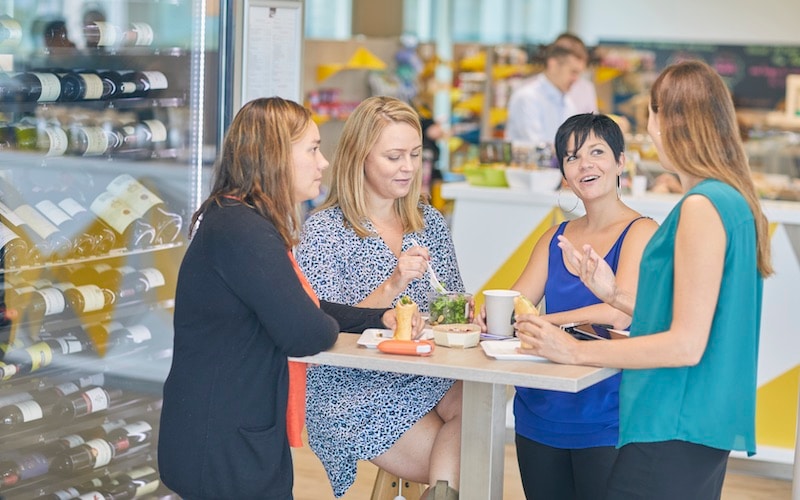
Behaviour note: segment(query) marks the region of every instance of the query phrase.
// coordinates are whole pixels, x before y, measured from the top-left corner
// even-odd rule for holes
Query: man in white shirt
[[[535,146],[552,143],[557,129],[566,119],[574,114],[595,111],[597,107],[596,93],[591,82],[582,78],[588,62],[588,54],[581,41],[578,48],[569,41],[559,42],[560,37],[545,50],[546,59],[544,71],[528,81],[514,91],[509,100],[505,136],[506,141],[526,143]]]

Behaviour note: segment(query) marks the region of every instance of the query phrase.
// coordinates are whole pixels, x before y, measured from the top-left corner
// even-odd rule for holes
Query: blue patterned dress
[[[324,465],[336,497],[343,496],[355,480],[357,460],[370,460],[385,452],[415,423],[435,407],[452,384],[452,380],[376,371],[318,365],[309,367],[307,374],[306,420],[310,446]],[[398,260],[382,239],[376,236],[361,238],[345,225],[341,209],[334,207],[314,214],[305,222],[302,240],[296,251],[297,261],[320,299],[353,305],[364,299],[391,275]],[[423,205],[425,227],[421,232],[404,235],[402,249],[406,250],[414,239],[429,250],[433,267],[445,286],[453,291],[464,291],[449,230],[443,216],[429,205]],[[408,295],[426,312],[428,304],[429,281],[425,278],[411,283],[402,295]],[[372,224],[367,223],[367,228],[373,230]]]

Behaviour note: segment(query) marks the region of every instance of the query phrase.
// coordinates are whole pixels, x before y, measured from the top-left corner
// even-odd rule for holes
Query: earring
[[[616,191],[618,199],[621,199],[622,195],[621,182],[621,176],[619,175],[618,174],[617,179]]]
[[[557,204],[561,211],[565,214],[569,214],[571,213],[577,208],[579,201],[576,195],[576,198],[574,206],[568,210],[564,209],[561,203],[561,195],[564,190],[563,189],[559,189],[557,197]]]

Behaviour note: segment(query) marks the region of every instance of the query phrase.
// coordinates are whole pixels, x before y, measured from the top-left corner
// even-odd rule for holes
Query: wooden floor
[[[322,465],[307,445],[293,451],[295,475],[294,500],[321,500],[334,498]],[[724,483],[722,500],[791,500],[791,481],[770,479],[746,475],[729,473]],[[524,500],[519,474],[516,464],[515,448],[512,442],[506,446],[504,484],[504,500]],[[377,468],[369,462],[360,462],[358,468],[356,482],[342,499],[347,500],[369,500]]]

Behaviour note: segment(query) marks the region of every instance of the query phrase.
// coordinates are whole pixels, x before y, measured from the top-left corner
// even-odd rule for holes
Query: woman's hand
[[[482,334],[487,332],[486,315],[486,309],[485,304],[482,304],[479,312],[472,317],[472,322],[480,326]],[[474,301],[471,309],[474,313]]]
[[[563,254],[569,263],[577,272],[582,282],[601,300],[612,305],[617,294],[616,279],[613,271],[606,261],[589,245],[584,245],[583,252],[578,251],[566,237],[558,235],[558,245],[562,250]]]
[[[425,322],[418,310],[414,312],[412,319],[412,338],[417,338],[425,327]],[[395,330],[397,324],[396,311],[392,308],[383,313],[382,321],[386,329]]]
[[[396,267],[392,274],[388,280],[393,290],[396,290],[395,296],[404,291],[411,282],[424,276],[427,271],[427,264],[429,257],[427,248],[415,245],[410,247],[405,251],[401,253]]]
[[[518,351],[524,354],[531,354],[544,357],[558,363],[575,364],[577,356],[576,352],[580,342],[562,329],[543,318],[532,314],[525,314],[518,317],[515,324],[516,333],[521,342],[521,346]]]

